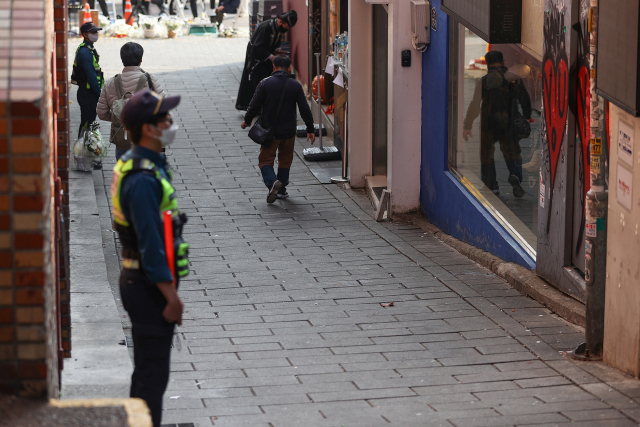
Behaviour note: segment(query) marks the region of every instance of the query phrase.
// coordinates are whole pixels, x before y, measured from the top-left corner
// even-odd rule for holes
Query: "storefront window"
[[[449,164],[452,171],[534,259],[538,219],[538,202],[540,175],[540,116],[542,96],[541,62],[523,50],[519,45],[511,44],[488,45],[485,41],[461,25],[457,25],[451,33],[451,92],[449,146]]]

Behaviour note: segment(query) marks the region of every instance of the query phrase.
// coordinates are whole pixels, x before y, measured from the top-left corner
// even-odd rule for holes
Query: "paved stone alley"
[[[447,426],[451,427],[536,425],[633,426],[640,420],[640,382],[599,363],[581,364],[570,361],[562,354],[582,341],[583,329],[565,322],[534,301],[523,296],[499,278],[410,223],[375,223],[371,206],[363,192],[322,184],[310,170],[320,166],[302,160],[300,144],[293,164],[289,199],[268,205],[257,162],[258,148],[239,127],[243,116],[233,108],[247,39],[184,38],[166,41],[144,41],[143,68],[157,75],[168,92],[184,97],[174,116],[181,129],[177,140],[167,151],[182,209],[190,216],[185,238],[191,243],[191,274],[179,286],[185,306],[184,323],[178,330],[181,341],[173,347],[171,382],[166,393],[163,424],[193,423],[198,426]],[[106,263],[117,263],[106,203],[113,157],[110,153],[102,173],[94,172]],[[107,77],[120,71],[118,49],[124,41],[104,39],[97,45]],[[109,283],[116,290],[115,273],[110,270]],[[124,314],[115,292],[121,319]]]

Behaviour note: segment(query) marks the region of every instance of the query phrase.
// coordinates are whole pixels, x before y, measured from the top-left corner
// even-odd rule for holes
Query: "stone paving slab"
[[[569,425],[575,421],[585,425],[636,425],[640,417],[640,382],[601,364],[574,363],[563,356],[581,340],[584,332],[519,293],[500,278],[409,223],[376,223],[366,193],[320,183],[312,169],[336,167],[302,160],[299,151],[309,143],[299,140],[291,173],[290,198],[268,205],[257,165],[257,146],[238,128],[243,116],[233,108],[247,40],[190,39],[171,44],[145,40],[145,68],[156,74],[169,93],[183,95],[183,102],[173,115],[182,128],[175,143],[167,150],[182,208],[191,216],[185,231],[192,246],[191,275],[180,285],[185,304],[185,321],[179,329],[183,349],[174,349],[170,384],[165,397],[164,423],[194,423],[199,426],[406,426]],[[107,192],[113,160],[108,158],[98,186],[101,225],[109,227]],[[117,50],[122,41],[103,41],[98,46],[106,70],[117,72]],[[103,230],[105,257],[119,245],[113,234]],[[394,302],[392,308],[379,305]]]

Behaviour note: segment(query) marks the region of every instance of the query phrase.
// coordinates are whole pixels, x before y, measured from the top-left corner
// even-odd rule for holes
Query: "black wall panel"
[[[442,0],[441,9],[489,43],[499,44],[504,43],[521,43],[522,11],[522,0]]]
[[[596,89],[599,94],[624,110],[636,116],[640,116],[640,56],[639,52],[640,26],[640,5],[638,0],[599,0],[597,39],[596,72]]]

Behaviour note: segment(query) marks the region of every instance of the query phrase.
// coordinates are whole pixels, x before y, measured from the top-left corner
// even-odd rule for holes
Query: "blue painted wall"
[[[461,240],[492,253],[507,261],[515,262],[530,269],[535,269],[535,261],[528,256],[516,242],[448,170],[447,159],[448,129],[448,50],[449,18],[440,8],[440,0],[432,0],[431,5],[438,10],[437,32],[431,31],[431,44],[423,55],[422,112],[421,192],[420,199],[423,210],[429,221],[445,232]]]

